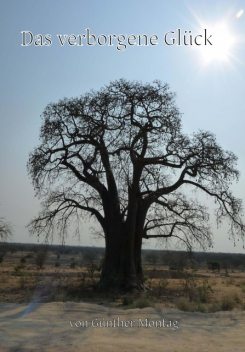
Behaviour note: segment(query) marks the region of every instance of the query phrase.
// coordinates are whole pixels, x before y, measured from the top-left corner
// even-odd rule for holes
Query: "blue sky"
[[[236,14],[245,7],[245,1],[155,1],[88,1],[69,0],[50,1],[10,0],[1,1],[0,8],[1,51],[0,62],[1,66],[0,89],[0,162],[1,168],[0,197],[0,215],[12,222],[15,235],[13,240],[28,242],[37,240],[30,237],[25,226],[38,211],[40,202],[35,198],[31,183],[26,170],[28,155],[38,143],[38,138],[41,121],[40,115],[48,103],[56,101],[64,97],[78,96],[91,89],[97,89],[111,81],[122,77],[127,79],[147,82],[157,79],[169,83],[171,89],[177,93],[176,102],[183,115],[183,126],[185,131],[190,133],[199,129],[211,130],[225,149],[232,150],[239,158],[238,167],[241,172],[240,182],[233,187],[234,193],[245,201],[245,144],[244,140],[245,114],[245,14],[237,19]],[[51,34],[54,38],[57,33],[68,34],[84,33],[85,27],[97,34],[157,34],[160,38],[163,33],[180,28],[184,30],[201,31],[198,19],[206,23],[218,23],[225,20],[236,39],[231,51],[231,59],[227,62],[213,61],[204,66],[200,51],[187,47],[169,47],[162,45],[151,47],[132,47],[120,52],[114,47],[59,47],[55,41],[51,47],[21,47],[21,31],[28,30],[34,33]],[[228,240],[224,229],[215,232],[215,250],[244,252],[239,242],[235,248]],[[70,243],[89,244],[94,245],[98,242],[91,237],[89,228],[86,224],[80,242],[72,238]]]

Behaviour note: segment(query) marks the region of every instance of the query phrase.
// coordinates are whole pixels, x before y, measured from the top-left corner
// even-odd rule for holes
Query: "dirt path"
[[[0,304],[0,351],[21,352],[72,351],[95,352],[125,351],[170,352],[202,352],[207,351],[212,352],[243,352],[245,348],[245,312],[223,312],[206,314],[198,313],[186,313],[175,310],[164,311],[160,309],[149,308],[125,310],[105,307],[100,305],[83,303],[33,303],[29,305],[11,304]]]

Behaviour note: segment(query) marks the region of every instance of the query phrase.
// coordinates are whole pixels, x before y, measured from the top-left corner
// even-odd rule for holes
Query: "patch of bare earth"
[[[107,352],[114,351],[123,351],[180,352],[204,351],[217,352],[244,351],[245,341],[245,312],[238,311],[209,313],[189,312],[182,312],[177,310],[160,308],[124,309],[99,305],[95,304],[67,302],[61,303],[52,302],[48,303],[13,304],[0,304],[0,348],[1,352],[59,351]]]

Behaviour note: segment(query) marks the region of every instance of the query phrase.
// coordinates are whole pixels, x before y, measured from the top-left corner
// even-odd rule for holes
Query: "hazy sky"
[[[172,90],[177,93],[176,103],[183,114],[183,128],[187,132],[205,129],[212,131],[217,137],[218,142],[227,150],[232,150],[239,158],[238,167],[241,172],[240,182],[233,187],[234,193],[245,201],[245,49],[245,15],[242,10],[245,6],[244,0],[234,1],[185,1],[177,0],[125,1],[61,0],[57,1],[39,0],[7,0],[0,3],[1,56],[0,99],[0,163],[1,169],[0,192],[0,216],[4,216],[13,225],[14,235],[13,240],[20,242],[35,242],[37,238],[31,238],[25,226],[38,212],[39,202],[34,196],[32,185],[26,170],[28,155],[38,143],[38,138],[41,120],[40,115],[49,102],[54,102],[64,97],[78,96],[91,89],[96,89],[112,80],[123,78],[147,82],[157,79],[168,82]],[[156,46],[142,47],[131,47],[119,52],[115,46],[91,47],[59,46],[55,34],[83,34],[86,27],[96,34],[139,34],[158,35],[160,44]],[[201,48],[195,49],[188,46],[166,46],[161,43],[162,36],[165,32],[174,31],[179,28],[197,33],[202,31],[201,23],[211,30],[221,25],[221,55],[212,56]],[[21,33],[24,29],[35,34],[51,34],[54,39],[52,46],[46,47],[21,47]],[[233,248],[233,243],[228,241],[224,227],[215,236],[215,251],[245,252],[239,242]],[[80,242],[72,238],[70,243],[84,245],[101,243],[91,237],[90,230],[85,226]]]

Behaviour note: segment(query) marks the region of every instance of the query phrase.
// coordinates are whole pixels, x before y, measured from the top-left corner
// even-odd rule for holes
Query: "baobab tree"
[[[175,104],[174,94],[170,92],[168,85],[158,81],[148,84],[127,81],[122,79],[111,83],[97,92],[93,91],[78,98],[64,99],[48,105],[44,111],[40,139],[41,143],[30,155],[28,167],[36,192],[43,200],[43,209],[39,216],[30,223],[30,229],[38,235],[44,233],[51,237],[55,230],[65,236],[70,224],[73,228],[75,219],[80,219],[87,214],[94,218],[101,227],[105,240],[105,256],[100,281],[101,287],[130,289],[134,287],[143,288],[143,277],[141,261],[142,240],[154,238],[176,238],[182,241],[190,248],[195,242],[204,247],[212,244],[212,234],[208,225],[208,213],[205,207],[196,200],[190,197],[190,189],[196,189],[213,198],[217,207],[216,215],[219,223],[225,219],[232,235],[244,236],[244,226],[241,219],[241,201],[233,196],[230,190],[231,182],[238,179],[239,173],[236,167],[236,158],[234,154],[223,150],[217,143],[212,133],[201,130],[191,136],[184,135],[181,125],[180,114]]]

